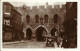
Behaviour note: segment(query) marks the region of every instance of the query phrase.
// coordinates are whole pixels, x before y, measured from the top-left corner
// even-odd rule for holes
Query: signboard
[[[10,17],[10,13],[4,13],[4,17]]]

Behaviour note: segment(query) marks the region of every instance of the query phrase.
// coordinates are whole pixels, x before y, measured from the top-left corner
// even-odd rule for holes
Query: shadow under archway
[[[50,34],[51,32],[51,36],[55,36],[55,32],[57,31],[57,32],[59,31],[55,28],[51,29],[51,30]]]
[[[32,35],[32,31],[29,27],[27,30],[26,28],[26,36],[28,40],[31,40]]]
[[[39,41],[46,41],[46,37],[45,37],[47,34],[47,32],[45,28],[44,27],[40,27],[37,29],[36,30],[35,34],[36,32],[36,40]]]

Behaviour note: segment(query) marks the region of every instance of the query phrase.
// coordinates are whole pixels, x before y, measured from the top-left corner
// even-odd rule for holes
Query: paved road
[[[57,48],[57,44],[55,43],[54,42],[54,47],[46,47],[46,43],[44,42],[31,41],[25,41],[27,42],[23,42],[19,43],[21,42],[12,44],[4,45],[3,44],[3,48]]]

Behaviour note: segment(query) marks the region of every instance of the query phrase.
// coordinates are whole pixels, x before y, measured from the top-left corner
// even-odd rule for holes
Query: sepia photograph
[[[65,48],[63,49],[68,48],[77,48],[77,2],[2,2],[2,9],[3,7],[2,12],[3,10],[2,15],[3,15],[2,18],[2,48]]]

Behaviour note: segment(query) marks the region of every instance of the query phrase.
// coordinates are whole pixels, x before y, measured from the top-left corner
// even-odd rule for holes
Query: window
[[[28,14],[26,17],[27,23],[30,23],[30,16]]]
[[[55,14],[53,20],[54,18],[54,23],[57,23],[58,21],[58,14]]]
[[[12,6],[8,4],[4,5],[4,12],[9,13],[10,13],[11,9]]]
[[[6,8],[6,12],[10,13],[10,7],[11,9],[10,5],[7,5]]]
[[[35,17],[35,23],[39,23],[39,16],[37,14]]]
[[[44,16],[44,23],[48,23],[48,15],[46,13]]]
[[[8,26],[10,26],[10,20],[5,20],[4,18],[4,24]]]

